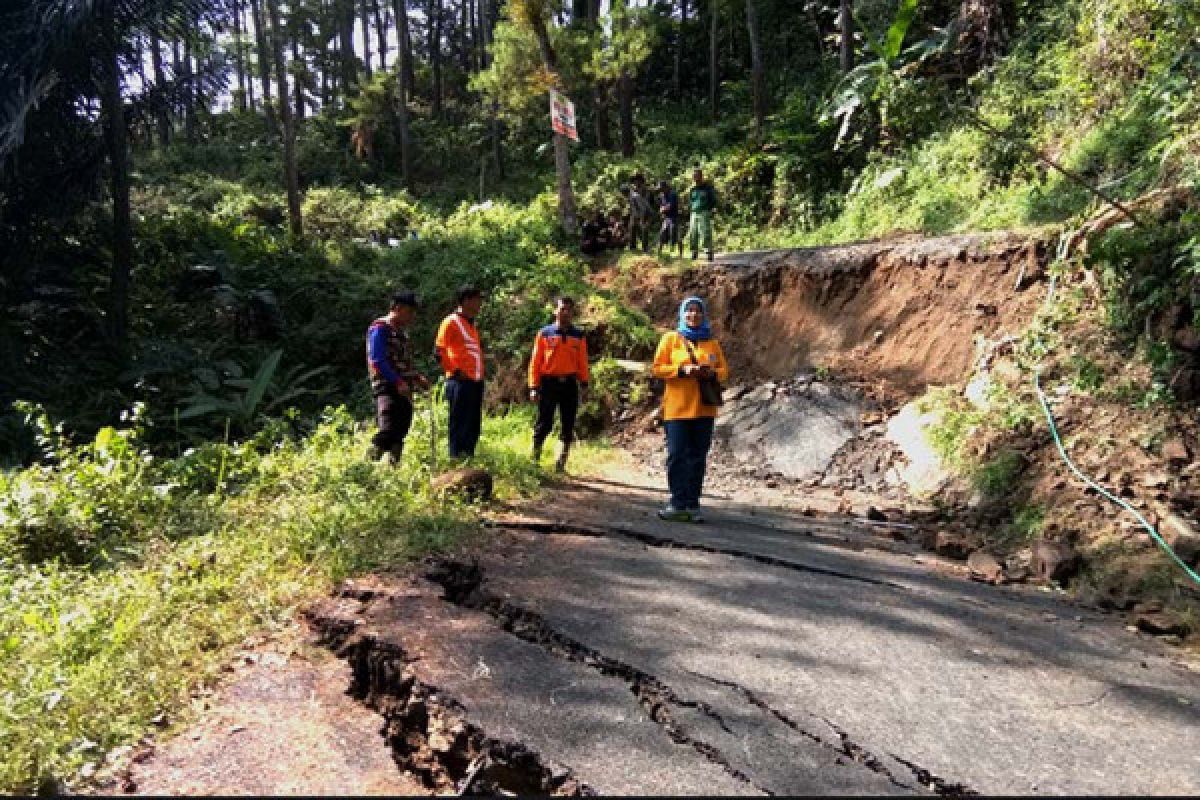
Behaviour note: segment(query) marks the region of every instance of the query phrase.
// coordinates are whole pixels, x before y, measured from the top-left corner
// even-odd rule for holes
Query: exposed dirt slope
[[[905,394],[917,393],[927,385],[960,381],[968,373],[975,355],[975,339],[1021,329],[1044,293],[1036,288],[1044,279],[1049,234],[1034,232],[895,239],[831,247],[730,254],[679,275],[659,268],[653,259],[636,262],[632,275],[620,276],[629,301],[646,309],[657,323],[670,325],[681,297],[696,293],[706,298],[720,339],[739,378],[788,378],[804,367],[824,367],[852,377],[881,381]]]

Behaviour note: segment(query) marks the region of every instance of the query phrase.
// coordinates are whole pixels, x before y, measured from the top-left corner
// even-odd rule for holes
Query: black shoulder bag
[[[701,399],[705,405],[716,406],[723,406],[723,390],[718,379],[715,374],[706,378],[697,378]],[[684,336],[683,338],[693,364],[699,366],[692,343]]]

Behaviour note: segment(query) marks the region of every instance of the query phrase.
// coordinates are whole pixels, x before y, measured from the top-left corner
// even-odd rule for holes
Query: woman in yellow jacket
[[[702,522],[699,504],[718,406],[703,403],[698,381],[714,377],[723,382],[728,379],[728,366],[721,347],[712,335],[704,301],[698,297],[687,297],[680,306],[677,330],[664,334],[657,348],[652,369],[654,376],[665,381],[663,413],[667,442],[667,468],[671,502],[657,513],[660,518],[671,521]]]

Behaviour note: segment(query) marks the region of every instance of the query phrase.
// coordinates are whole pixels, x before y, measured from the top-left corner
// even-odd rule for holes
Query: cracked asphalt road
[[[744,507],[731,500],[713,500],[707,525],[663,524],[652,515],[663,499],[654,487],[575,480],[520,516],[500,517],[478,563],[444,563],[401,590],[365,603],[357,612],[362,635],[404,647],[420,680],[454,697],[489,736],[522,744],[600,793],[829,794],[983,793],[988,794],[1195,794],[1200,792],[1200,752],[1196,747],[1200,678],[1167,647],[1126,631],[1112,618],[1028,588],[997,588],[965,581],[930,558],[843,522]]]

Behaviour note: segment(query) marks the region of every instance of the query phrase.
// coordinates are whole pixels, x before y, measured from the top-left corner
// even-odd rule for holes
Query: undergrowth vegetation
[[[294,437],[284,422],[273,422],[239,443],[206,443],[175,457],[156,457],[146,447],[141,419],[133,413],[121,428],[103,428],[90,443],[72,447],[38,410],[30,407],[48,463],[0,475],[0,752],[0,786],[17,793],[69,786],[98,767],[115,748],[134,743],[159,715],[176,720],[196,687],[215,679],[229,648],[254,631],[293,619],[299,606],[348,575],[396,565],[459,544],[478,534],[474,511],[451,497],[432,497],[429,476],[444,468],[444,412],[418,415],[403,464],[395,468],[364,460],[369,438],[361,421],[340,406],[326,411],[307,437]],[[535,490],[542,475],[527,457],[531,414],[524,409],[487,419],[478,463],[496,474],[498,496],[511,499]],[[603,454],[585,444],[577,458],[595,463]]]

